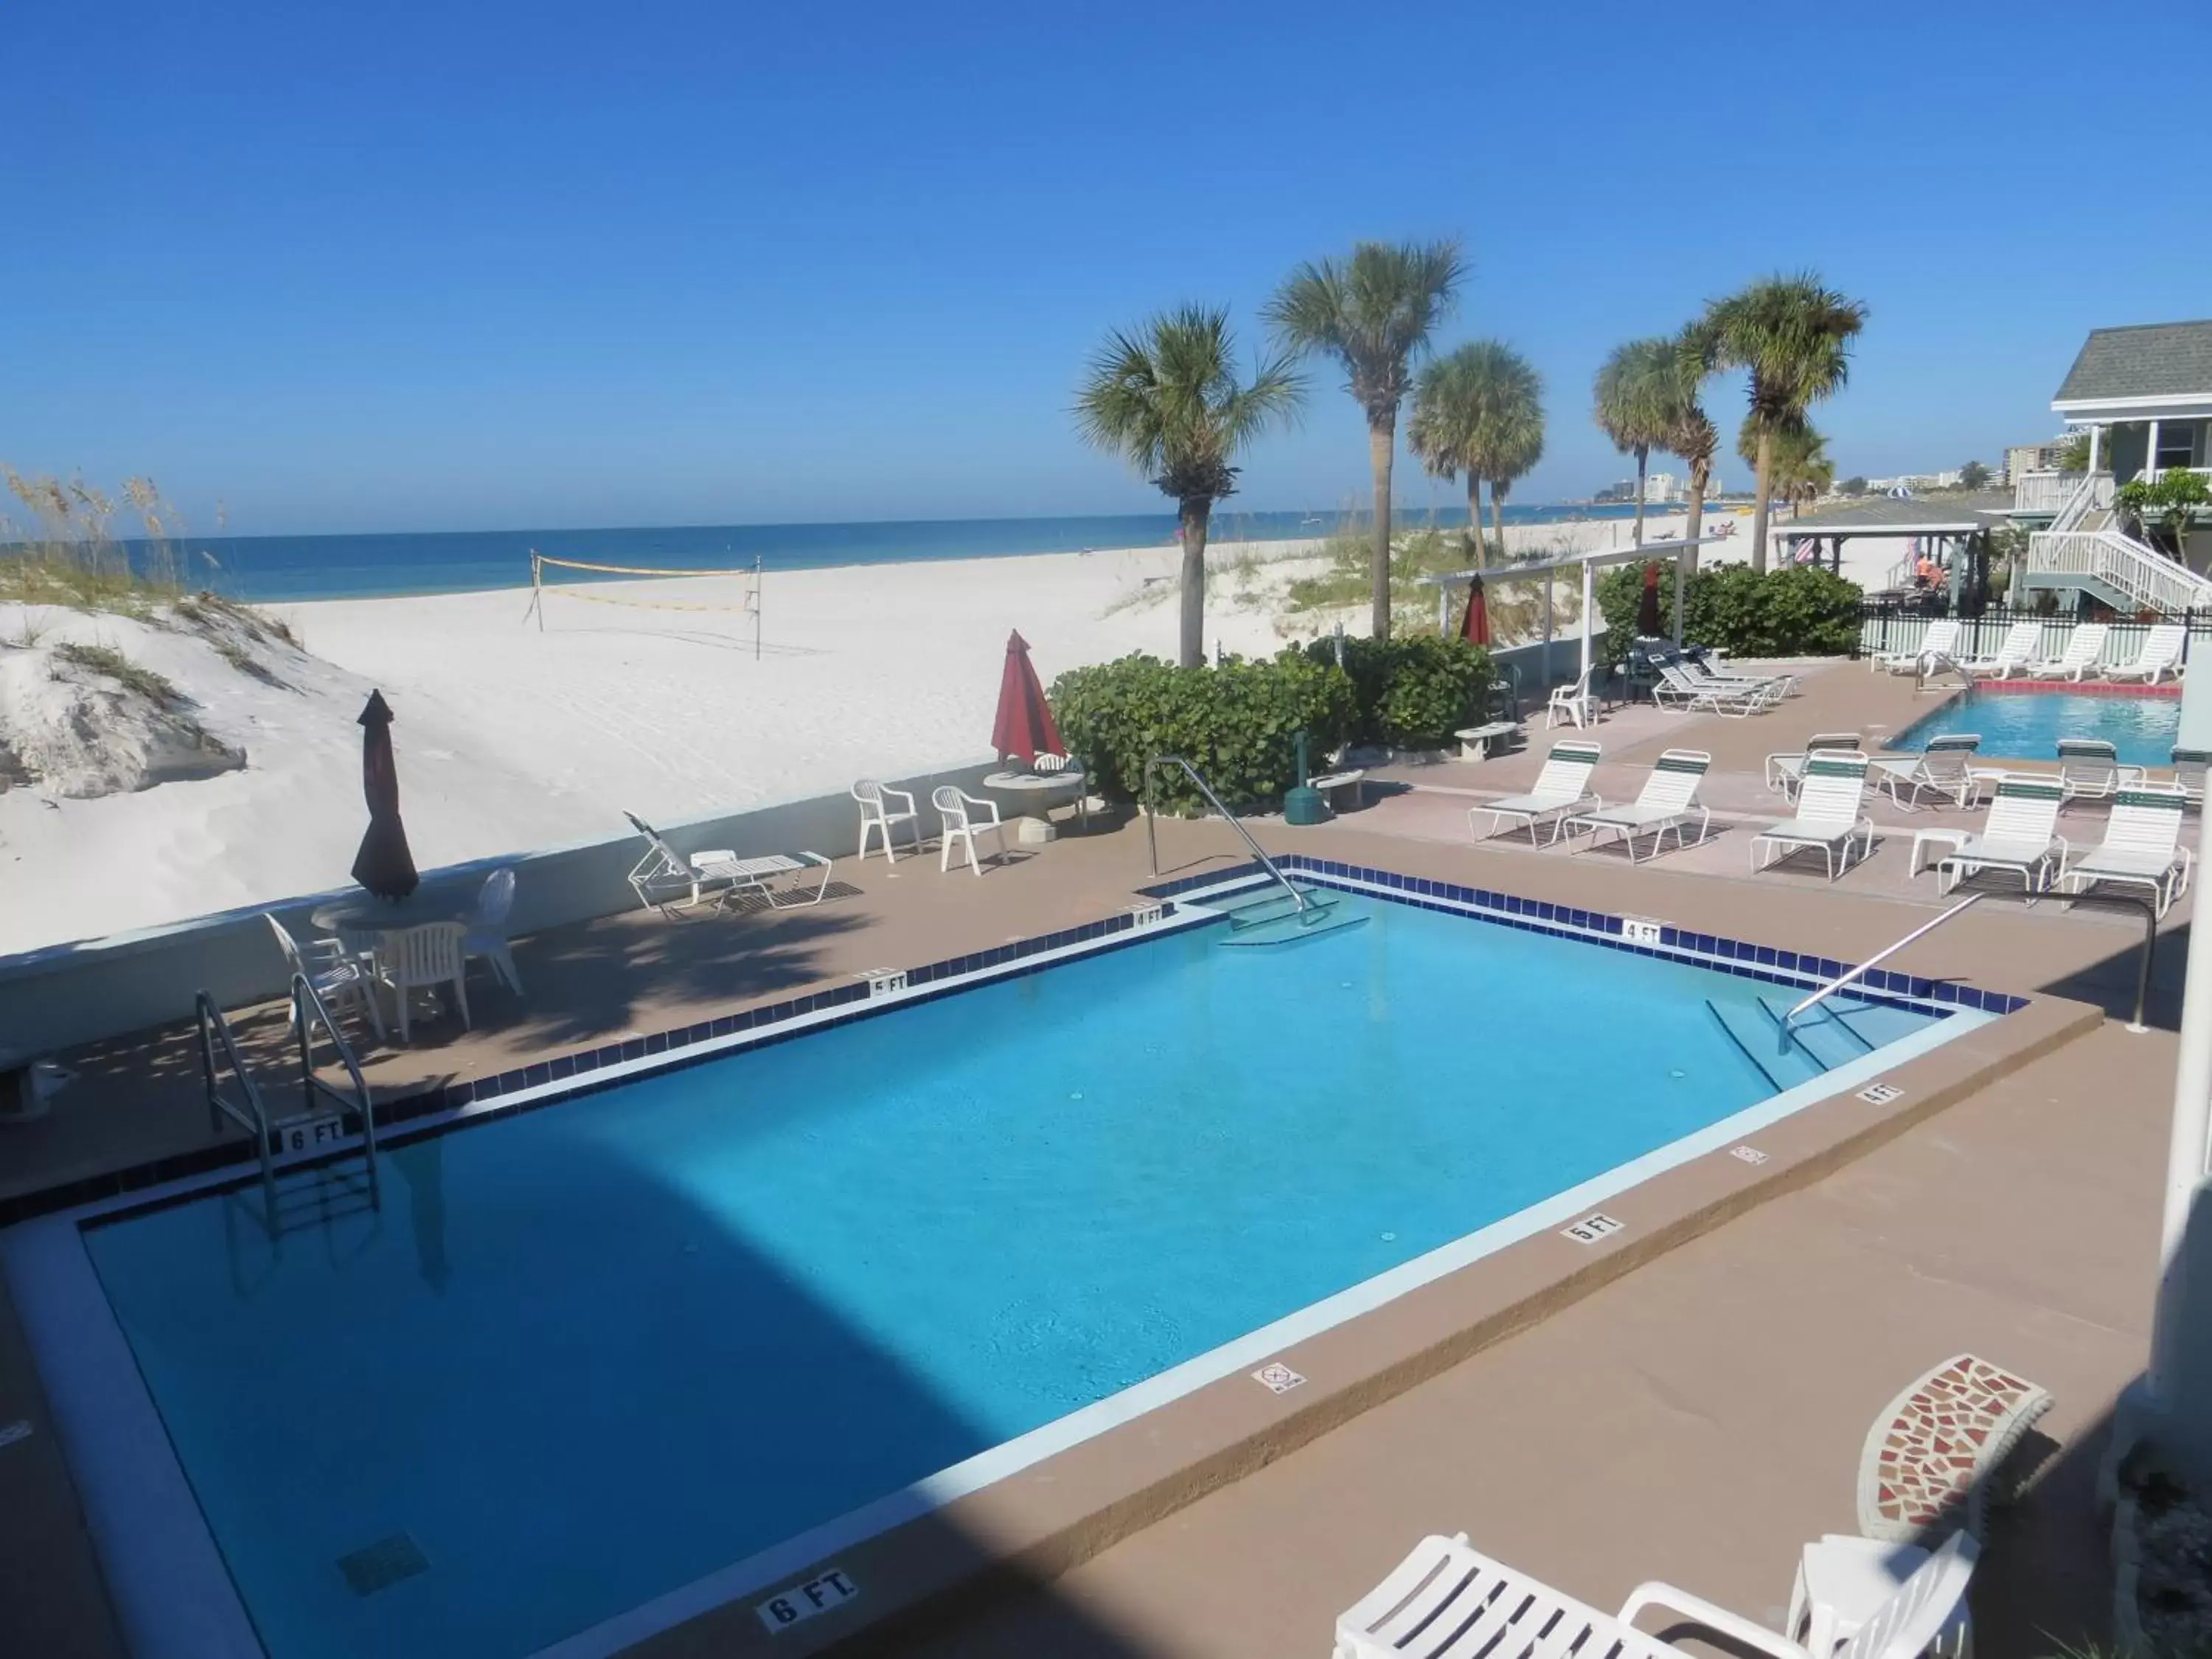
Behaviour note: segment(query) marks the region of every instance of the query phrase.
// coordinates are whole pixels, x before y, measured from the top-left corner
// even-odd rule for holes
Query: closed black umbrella
[[[363,787],[370,820],[352,867],[352,877],[374,896],[396,901],[408,897],[420,884],[400,816],[398,781],[390,729],[393,715],[379,692],[374,690],[357,722],[363,726]]]

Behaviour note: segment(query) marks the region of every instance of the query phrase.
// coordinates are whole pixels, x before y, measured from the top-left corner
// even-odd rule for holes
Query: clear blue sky
[[[1623,471],[1587,419],[1589,377],[1613,343],[1677,325],[1707,298],[1773,269],[1810,267],[1873,307],[1848,394],[1817,416],[1845,473],[1953,465],[2049,433],[2048,398],[2090,325],[2212,315],[2212,160],[2200,98],[2212,63],[2212,8],[2173,8],[2130,47],[2072,0],[1820,5],[1417,4],[769,5],[118,5],[35,2],[13,12],[0,132],[9,189],[0,275],[0,460],[109,480],[150,471],[204,531],[221,497],[238,532],[1002,515],[1158,508],[1156,491],[1075,443],[1065,413],[1079,367],[1103,329],[1183,299],[1226,302],[1255,347],[1257,307],[1293,263],[1370,237],[1460,235],[1474,271],[1444,342],[1492,333],[1525,349],[1547,379],[1551,454],[1519,499],[1584,495]],[[1303,429],[1254,453],[1236,507],[1328,506],[1365,490],[1365,444],[1354,406],[1323,369]],[[1454,500],[1401,461],[1401,501]],[[1715,386],[1712,411],[1733,435],[1741,389]]]

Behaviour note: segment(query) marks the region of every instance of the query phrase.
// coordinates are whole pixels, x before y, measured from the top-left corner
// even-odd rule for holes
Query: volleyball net
[[[534,616],[541,633],[545,629],[545,601],[549,595],[589,604],[645,611],[726,614],[750,618],[755,657],[761,655],[763,567],[758,557],[750,566],[720,568],[637,567],[559,558],[532,550],[532,598],[523,620],[526,623]],[[704,602],[659,594],[611,593],[592,590],[605,586],[592,577],[708,579],[736,579],[745,584],[737,602]],[[586,573],[586,580],[563,581],[548,573],[562,570]]]

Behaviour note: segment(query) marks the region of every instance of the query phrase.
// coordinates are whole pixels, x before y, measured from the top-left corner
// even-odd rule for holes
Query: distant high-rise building
[[[1668,471],[1655,471],[1648,474],[1644,483],[1644,499],[1646,503],[1668,502],[1681,500],[1684,491],[1682,481],[1675,475]]]

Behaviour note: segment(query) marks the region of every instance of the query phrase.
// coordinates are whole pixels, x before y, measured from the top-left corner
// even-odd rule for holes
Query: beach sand
[[[373,685],[392,706],[404,817],[420,868],[543,848],[621,831],[623,809],[666,822],[844,788],[859,775],[895,775],[988,753],[1007,634],[1022,631],[1041,678],[1137,651],[1174,656],[1177,549],[1158,548],[769,573],[757,659],[742,581],[717,578],[604,584],[547,597],[542,632],[522,591],[270,606],[297,629],[307,654],[275,664],[281,686],[236,673],[200,644],[121,618],[48,611],[37,622],[51,636],[109,643],[177,682],[210,731],[248,751],[244,770],[90,799],[54,799],[33,786],[0,793],[0,954],[158,925],[215,911],[344,886],[364,823],[356,714]],[[1270,544],[1210,549],[1207,642],[1249,656],[1326,632],[1340,614],[1349,633],[1364,631],[1364,608],[1285,618],[1280,589],[1291,575],[1319,568],[1308,546]],[[1515,528],[1516,544],[1613,544],[1628,526],[1613,520]],[[0,637],[21,638],[21,620],[0,605]],[[1663,535],[1680,521],[1654,518],[1647,534]]]

